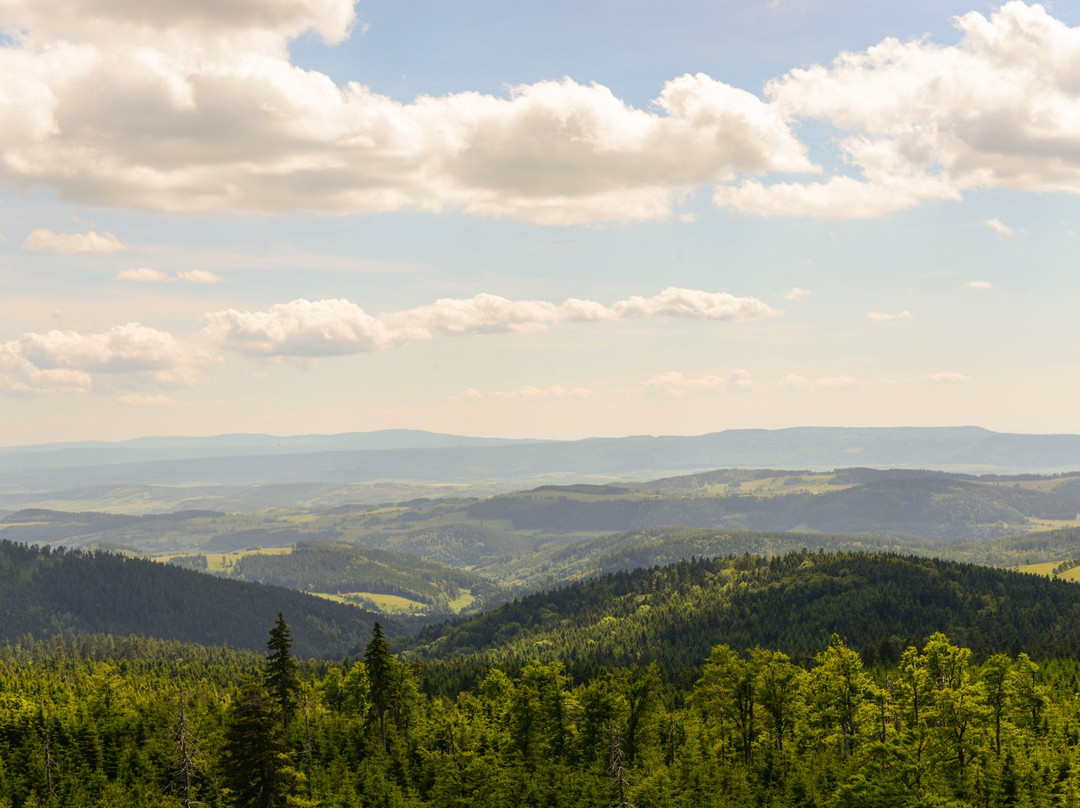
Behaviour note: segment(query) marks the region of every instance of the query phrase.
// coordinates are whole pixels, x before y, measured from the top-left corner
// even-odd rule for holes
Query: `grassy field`
[[[290,554],[294,548],[290,547],[254,547],[249,549],[225,553],[204,553],[200,554],[180,553],[155,556],[151,559],[164,563],[168,563],[178,558],[194,555],[204,555],[207,560],[207,571],[217,573],[226,572],[245,556],[258,554],[273,555],[283,555]]]
[[[343,593],[312,592],[307,593],[318,597],[337,602],[363,606],[372,604],[381,612],[387,614],[412,614],[421,613],[430,608],[423,603],[400,596],[378,593],[361,592]]]
[[[1053,570],[1062,562],[1047,562],[1043,563],[1020,566],[1016,568],[1018,571],[1050,577],[1055,577],[1069,581],[1080,582],[1080,566],[1068,569],[1055,576]]]

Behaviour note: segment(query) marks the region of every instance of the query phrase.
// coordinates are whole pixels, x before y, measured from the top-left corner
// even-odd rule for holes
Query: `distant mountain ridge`
[[[975,473],[1054,473],[1080,469],[1080,435],[1044,435],[997,433],[977,427],[903,428],[865,428],[802,427],[776,430],[731,430],[697,436],[638,436],[561,441],[477,438],[407,430],[308,436],[226,435],[204,438],[146,438],[116,443],[57,444],[0,449],[0,494],[53,491],[90,485],[267,485],[388,481],[470,484],[494,481],[569,481],[602,478],[631,480],[724,467],[826,469],[860,466],[879,468],[916,468]],[[19,498],[4,497],[3,506],[19,505]]]

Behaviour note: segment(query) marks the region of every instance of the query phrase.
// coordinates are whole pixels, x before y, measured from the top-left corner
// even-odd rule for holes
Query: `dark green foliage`
[[[341,655],[361,648],[375,616],[359,609],[280,588],[224,580],[159,563],[100,552],[90,554],[0,542],[0,639],[13,640],[27,634],[45,638],[59,632],[129,634],[262,650],[265,642],[265,628],[279,611],[288,610],[302,636],[295,649],[300,656]]]
[[[278,703],[267,690],[251,682],[261,668],[257,657],[140,641],[121,656],[93,659],[39,644],[0,651],[0,804],[6,808],[175,808],[189,803],[215,808],[276,808],[310,806],[426,808],[609,808],[616,806],[691,808],[960,806],[990,808],[1075,806],[1080,796],[1076,773],[1080,768],[1080,664],[1068,657],[1035,663],[1025,655],[995,655],[979,665],[971,651],[938,634],[905,649],[895,667],[866,666],[857,652],[835,635],[800,666],[776,651],[718,646],[683,689],[664,685],[656,671],[631,666],[572,683],[561,661],[529,661],[516,676],[489,669],[479,686],[452,699],[416,696],[414,674],[388,653],[376,631],[368,659],[348,668],[308,662],[298,669],[303,721],[282,722]],[[383,662],[392,673],[385,742],[377,721],[341,694],[366,679],[366,666]],[[178,704],[183,706],[197,776],[178,789]]]
[[[222,758],[223,784],[230,794],[230,804],[242,808],[285,808],[300,784],[299,774],[291,765],[281,725],[273,698],[266,690],[253,685],[241,691],[231,706],[227,717]]]
[[[959,563],[893,555],[799,553],[764,559],[749,556],[681,562],[666,567],[617,573],[525,598],[484,614],[423,630],[411,655],[426,661],[427,685],[435,691],[470,686],[485,668],[496,665],[515,670],[530,658],[563,659],[578,682],[604,669],[657,661],[670,678],[683,683],[705,661],[711,648],[722,643],[740,649],[760,645],[806,660],[835,633],[854,643],[870,663],[878,661],[881,647],[923,639],[941,630],[970,646],[980,656],[1026,648],[1039,657],[1080,653],[1080,587],[1041,577]]]
[[[376,621],[373,626],[372,637],[364,652],[364,662],[366,670],[372,711],[377,718],[380,729],[380,737],[384,747],[386,743],[386,714],[390,707],[394,692],[396,661],[391,652],[380,623]]]
[[[286,722],[290,718],[296,706],[296,698],[298,689],[297,664],[291,654],[292,640],[291,633],[285,621],[283,614],[279,612],[274,626],[270,629],[265,660],[265,676],[266,688],[277,704],[281,714]]]

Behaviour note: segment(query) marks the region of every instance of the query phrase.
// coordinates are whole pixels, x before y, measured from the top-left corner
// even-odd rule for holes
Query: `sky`
[[[978,425],[1001,431],[1080,433],[1080,236],[1080,10],[1070,4],[824,0],[526,2],[341,0],[0,0],[0,445],[240,432],[299,434],[406,428],[502,437],[567,438],[801,426]]]

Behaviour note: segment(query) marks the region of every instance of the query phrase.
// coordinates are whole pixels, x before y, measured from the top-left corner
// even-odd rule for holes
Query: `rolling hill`
[[[1032,575],[954,562],[883,554],[798,552],[768,559],[750,556],[681,562],[662,567],[615,573],[533,595],[480,615],[423,630],[408,655],[423,664],[432,688],[450,692],[472,685],[485,668],[497,665],[514,671],[531,659],[565,661],[571,674],[582,680],[608,668],[657,662],[675,681],[695,676],[713,646],[723,642],[738,650],[762,646],[806,660],[826,645],[834,632],[862,653],[865,662],[895,662],[900,649],[941,630],[982,657],[994,652],[1024,649],[1035,656],[1070,656],[1080,652],[1080,586]]]
[[[283,588],[221,579],[146,560],[102,552],[86,553],[47,549],[0,540],[0,640],[15,642],[28,635],[41,639],[57,634],[133,634],[167,640],[265,650],[267,631],[281,611],[294,629],[297,655],[339,657],[361,650],[369,638],[376,614]],[[385,627],[392,636],[400,632],[391,621]]]

